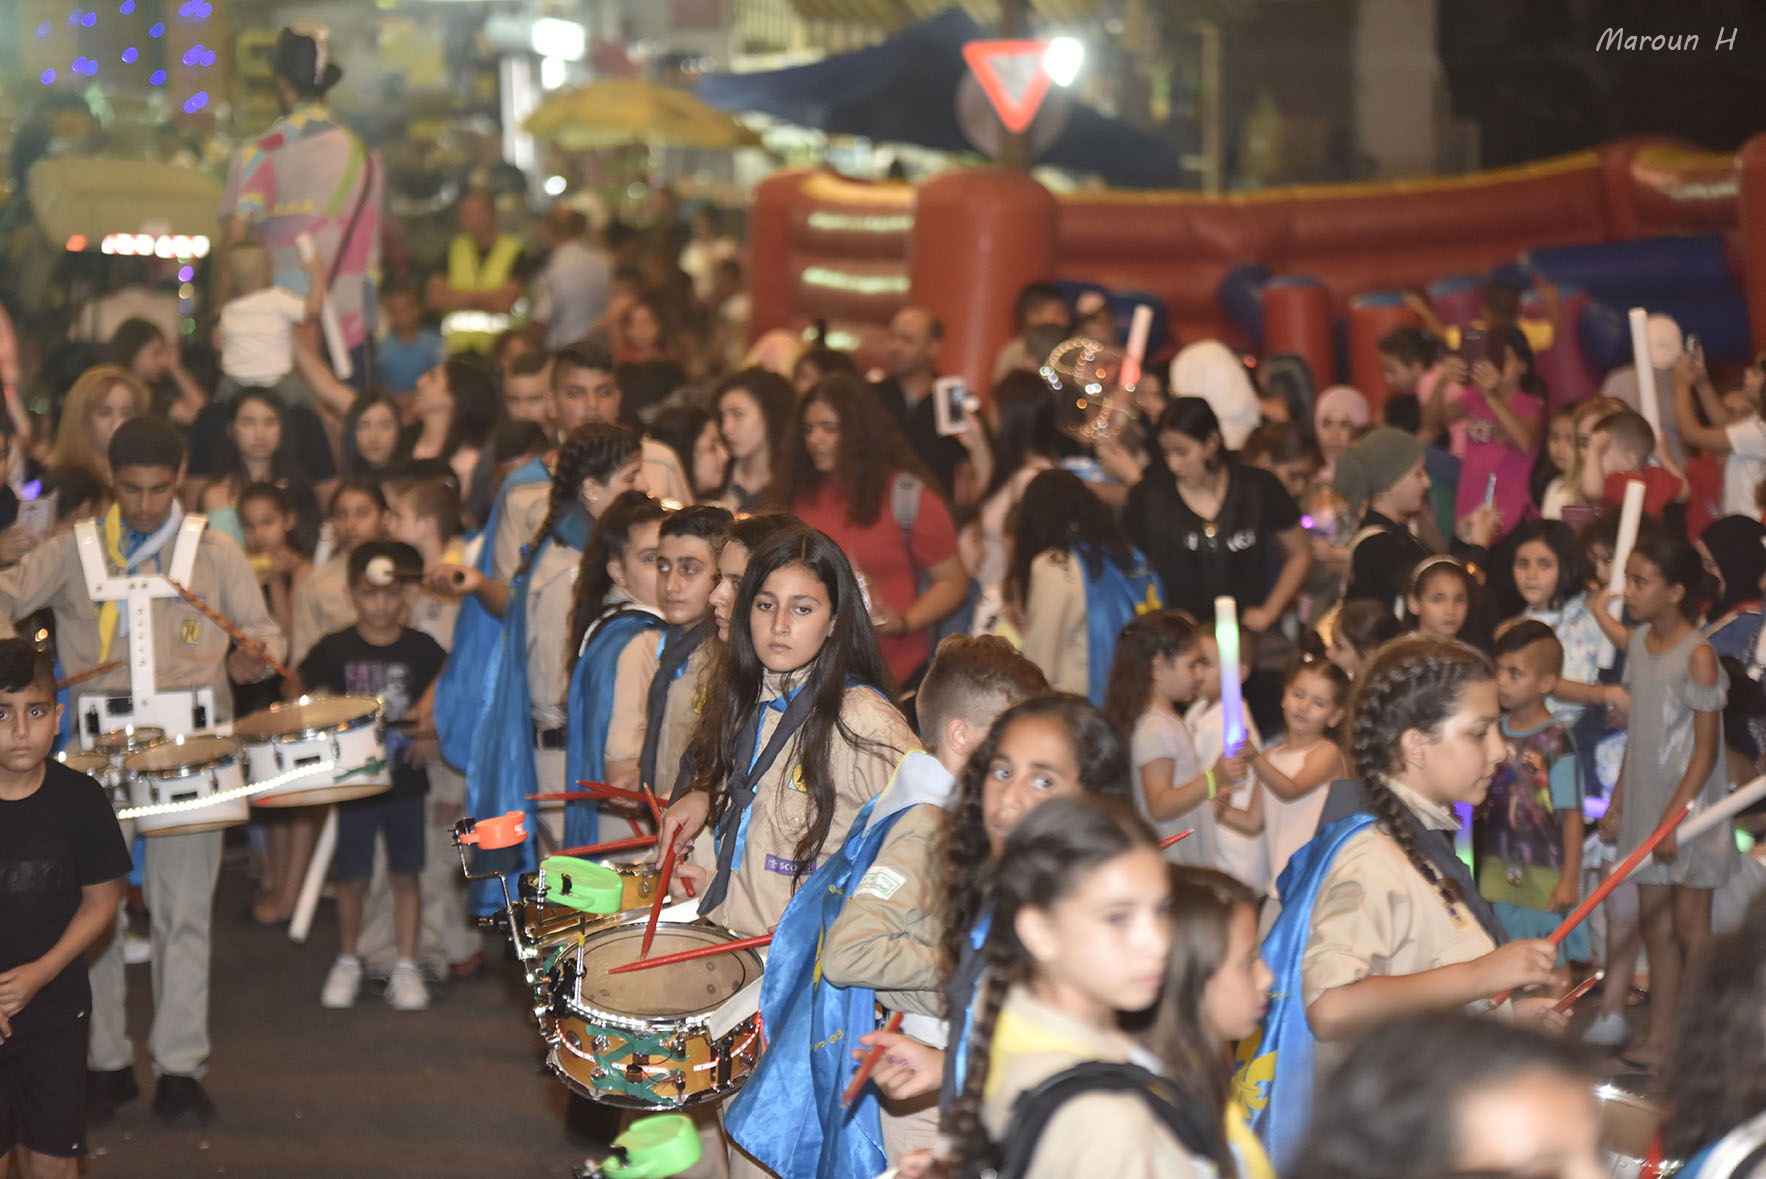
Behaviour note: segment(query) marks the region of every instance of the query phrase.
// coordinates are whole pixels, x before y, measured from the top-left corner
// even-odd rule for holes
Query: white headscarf
[[[1197,396],[1207,400],[1219,420],[1223,445],[1233,452],[1241,449],[1248,435],[1260,424],[1261,414],[1254,386],[1239,356],[1222,342],[1210,339],[1195,342],[1181,349],[1170,366],[1170,392],[1173,397]]]

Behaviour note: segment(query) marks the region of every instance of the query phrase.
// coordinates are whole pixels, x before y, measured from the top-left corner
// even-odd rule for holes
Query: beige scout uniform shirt
[[[741,860],[734,865],[725,901],[705,916],[742,936],[760,936],[777,923],[793,893],[795,848],[809,821],[809,798],[801,786],[793,785],[798,769],[800,738],[782,751],[756,785]],[[860,750],[837,738],[830,749],[835,810],[822,851],[838,848],[864,804],[885,789],[901,756],[919,744],[904,718],[892,703],[872,688],[856,686],[846,689],[841,717],[853,732],[877,744],[874,749]],[[795,672],[789,684],[777,673],[768,672],[761,697],[762,702],[774,700],[807,677]],[[777,728],[784,712],[767,708],[758,738],[762,748]],[[752,757],[751,749],[734,751],[736,757]]]
[[[1049,549],[1033,558],[1026,595],[1028,622],[1022,641],[1022,652],[1043,671],[1053,690],[1086,695],[1089,689],[1088,640],[1084,573],[1081,563],[1070,555]]]
[[[646,708],[649,690],[658,666],[657,643],[663,631],[657,629],[638,634],[629,639],[616,662],[613,706],[604,747],[606,762],[636,761],[641,755],[647,727]]]
[[[1323,992],[1374,976],[1406,975],[1470,961],[1493,951],[1497,946],[1465,906],[1449,907],[1434,886],[1411,864],[1396,841],[1377,824],[1358,832],[1341,849],[1321,886],[1313,911],[1302,967],[1304,1001],[1309,1007]],[[1430,831],[1454,830],[1458,825],[1451,811],[1389,780],[1387,784]],[[1315,1074],[1323,1077],[1346,1053],[1348,1044],[1319,1041],[1315,1055]]]
[[[1141,1097],[1125,1093],[1094,1093],[1077,1096],[1061,1105],[1046,1123],[1025,1179],[1071,1179],[1075,1176],[1108,1176],[1112,1179],[1198,1179],[1214,1173],[1213,1165],[1197,1163],[1154,1115]],[[1016,1099],[1051,1076],[1081,1062],[1091,1060],[1148,1063],[1127,1036],[1093,1028],[1036,1000],[1025,986],[1011,987],[995,1028],[982,1112],[984,1126],[996,1141],[1005,1133]]]
[[[865,876],[846,901],[826,937],[821,956],[822,977],[833,986],[873,988],[883,1007],[935,1018],[945,1017],[940,943],[943,932],[944,895],[940,887],[942,874],[938,856],[947,814],[939,807],[921,804],[909,808],[890,830]]]
[[[291,624],[288,666],[298,668],[321,638],[354,625],[356,617],[348,586],[348,555],[340,552],[315,568],[302,584],[291,600]]]
[[[55,615],[58,651],[64,674],[72,675],[100,664],[99,606],[88,597],[73,533],[53,537],[18,564],[0,574],[0,615],[11,621],[48,606]],[[232,695],[224,663],[231,641],[219,627],[179,597],[157,598],[152,605],[157,691],[212,689],[217,722],[231,719]],[[259,586],[241,549],[232,538],[211,528],[201,533],[188,587],[278,660],[282,660],[288,644],[269,616]],[[81,683],[78,692],[124,694],[131,690],[128,668],[120,667]],[[120,633],[113,638],[109,658],[128,655],[127,637]],[[159,559],[169,564],[173,550],[169,545]],[[106,556],[106,569],[120,573]]]
[[[528,584],[527,617],[527,658],[531,709],[534,723],[543,731],[563,727],[571,662],[566,648],[581,551],[553,541],[545,546],[536,558]]]
[[[547,516],[551,486],[550,481],[538,481],[513,487],[507,492],[495,535],[491,540],[493,557],[493,578],[506,583],[512,580],[520,561],[522,548],[535,536]]]

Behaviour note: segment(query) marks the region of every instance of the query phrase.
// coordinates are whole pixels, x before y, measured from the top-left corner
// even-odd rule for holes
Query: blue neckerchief
[[[952,1079],[956,1095],[960,1095],[966,1076],[974,1002],[979,992],[979,985],[974,985],[963,1007],[960,1029],[955,1022],[953,1009],[953,1020],[948,1048],[953,1057]],[[990,934],[993,913],[990,905],[982,911],[970,933],[969,944],[972,951],[980,953]],[[977,984],[981,975],[978,971],[976,978]]]
[[[1289,1164],[1305,1130],[1312,1101],[1315,1039],[1309,1025],[1303,991],[1303,963],[1314,909],[1333,862],[1346,843],[1376,821],[1373,815],[1362,811],[1340,819],[1323,828],[1291,858],[1276,884],[1283,908],[1264,941],[1261,953],[1275,975],[1268,1009],[1257,1034],[1239,1043],[1232,1088],[1246,1110],[1250,1127],[1259,1137],[1279,1173]]]
[[[733,872],[740,870],[743,860],[746,838],[753,809],[752,804],[743,810],[734,838]],[[765,703],[761,707],[783,714],[802,689],[803,684]],[[757,731],[755,742],[750,754],[749,767],[752,771],[763,749],[766,732],[764,721]]]

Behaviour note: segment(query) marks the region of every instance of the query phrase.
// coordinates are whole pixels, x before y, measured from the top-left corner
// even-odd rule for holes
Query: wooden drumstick
[[[277,674],[286,679],[292,679],[295,675],[289,668],[272,658],[262,644],[250,638],[229,621],[178,582],[168,577],[166,581],[184,600],[215,623],[244,649],[258,658]]]
[[[1194,834],[1194,829],[1188,829],[1166,838],[1161,841],[1161,849],[1168,849],[1181,842],[1188,837]]]
[[[563,849],[554,854],[565,856],[591,856],[652,846],[656,841],[656,835],[641,835],[628,838]]]
[[[647,957],[654,938],[660,915],[667,896],[667,885],[672,876],[676,860],[677,839],[671,839],[664,854],[659,871],[661,883],[652,904],[642,940],[639,955],[640,960]]]
[[[880,1062],[885,1050],[884,1044],[877,1044],[867,1054],[842,1096],[842,1105],[850,1105],[868,1081],[872,1073]],[[898,1031],[904,1015],[901,1011],[895,1011],[891,1015],[883,1030],[887,1032],[894,1033]]]
[[[101,675],[126,665],[127,659],[118,659],[102,663],[93,667],[58,680],[56,684],[57,691],[70,687]]]
[[[710,946],[706,946],[650,958],[643,958],[637,961],[609,968],[607,974],[618,974],[670,965],[768,945],[774,939],[771,933]]]

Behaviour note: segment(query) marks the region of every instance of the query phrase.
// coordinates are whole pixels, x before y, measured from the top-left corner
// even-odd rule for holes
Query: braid
[[[514,575],[518,578],[529,570],[545,542],[552,538],[571,505],[578,502],[583,482],[592,478],[603,482],[640,451],[641,438],[627,427],[604,423],[590,423],[572,432],[561,447],[555,465],[546,516],[532,539]]]
[[[1016,963],[1015,939],[994,939],[990,944],[988,969],[982,983],[977,1009],[970,1026],[968,1063],[961,1094],[946,1113],[941,1126],[943,1152],[949,1161],[949,1179],[965,1179],[980,1172],[991,1140],[982,1118],[983,1096],[989,1072],[993,1035],[1010,985],[1009,970]],[[1002,949],[1003,940],[1014,944]]]
[[[1415,869],[1434,887],[1451,908],[1465,900],[1458,882],[1439,873],[1426,857],[1408,822],[1405,806],[1386,782],[1398,772],[1400,741],[1404,733],[1413,729],[1433,735],[1453,715],[1468,684],[1494,680],[1494,671],[1485,657],[1463,642],[1417,634],[1392,641],[1379,649],[1358,682],[1351,710],[1350,759],[1379,820]]]

